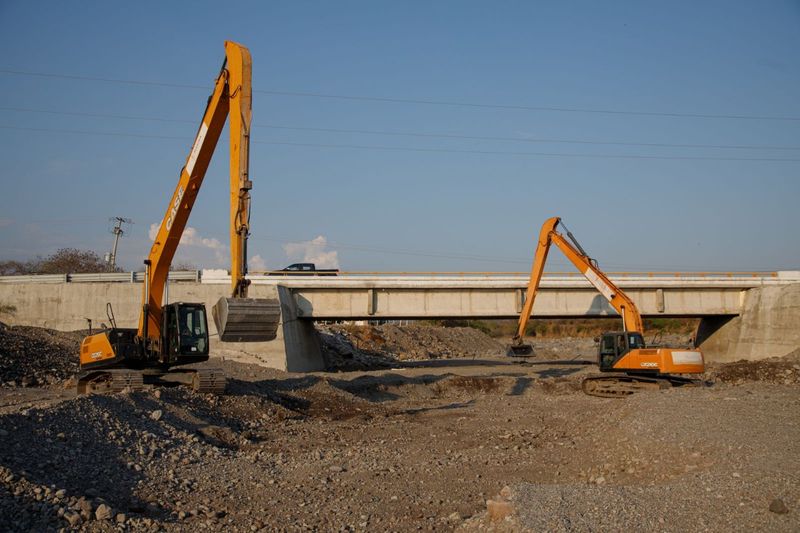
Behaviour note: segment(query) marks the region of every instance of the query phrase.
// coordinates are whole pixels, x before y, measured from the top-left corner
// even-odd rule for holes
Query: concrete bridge
[[[290,292],[297,308],[298,317],[314,320],[382,320],[386,319],[501,318],[517,318],[522,309],[528,279],[520,276],[378,276],[360,275],[356,276],[292,278],[253,277],[253,283],[285,288]],[[636,302],[642,315],[672,317],[732,316],[740,314],[747,290],[759,287],[784,285],[800,281],[800,277],[776,276],[620,276],[614,281]],[[581,276],[546,276],[541,283],[532,316],[543,318],[585,317],[602,317],[617,314],[604,297]],[[229,283],[227,275],[203,275],[203,284]]]
[[[455,274],[352,273],[333,276],[252,275],[252,297],[277,297],[281,301],[282,324],[276,341],[236,345],[211,341],[218,353],[247,352],[258,356],[270,366],[295,371],[319,370],[324,365],[313,321],[336,320],[445,319],[452,318],[517,319],[521,310],[528,277],[522,274],[471,273]],[[611,278],[634,300],[645,317],[702,317],[696,339],[710,359],[727,360],[784,355],[800,346],[800,272],[708,274],[611,274]],[[135,274],[124,274],[0,277],[0,304],[17,308],[13,315],[0,315],[0,321],[65,329],[86,328],[86,317],[98,324],[105,318],[105,302],[112,302],[119,326],[135,326],[140,308],[141,287]],[[602,296],[581,275],[549,275],[544,278],[533,311],[533,318],[600,317],[617,316]],[[229,276],[223,271],[206,270],[197,274],[175,273],[166,297],[172,301],[202,301],[209,307],[221,296],[228,294]]]

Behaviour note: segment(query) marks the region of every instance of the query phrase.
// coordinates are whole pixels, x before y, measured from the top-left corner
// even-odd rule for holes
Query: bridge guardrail
[[[431,271],[342,271],[337,273],[335,277],[364,277],[398,276],[409,277],[419,276],[434,277],[438,276],[457,277],[528,277],[530,272],[501,272]],[[778,277],[780,272],[774,271],[718,272],[714,271],[698,272],[653,272],[625,271],[617,272],[611,271],[605,273],[612,277],[647,277],[656,278],[665,277],[669,278],[698,277],[718,277],[739,278]],[[252,271],[248,273],[254,277],[320,277],[319,273],[312,271],[293,271],[289,274],[285,271]],[[568,271],[570,272],[544,272],[543,277],[584,277],[580,272]],[[208,272],[211,278],[223,277],[216,270]]]
[[[42,275],[38,274],[30,275],[6,276],[0,276],[0,283],[91,283],[104,282],[119,283],[123,282],[134,283],[139,283],[144,281],[144,272],[127,272],[113,273],[92,273],[70,274],[48,274]],[[169,281],[186,281],[199,282],[201,279],[201,270],[195,270],[193,271],[174,271],[169,273],[168,277]]]
[[[454,277],[466,279],[528,277],[529,272],[473,272],[455,271],[443,272],[421,271],[412,272],[402,271],[351,271],[339,272],[337,276],[320,276],[312,272],[293,272],[290,276],[283,271],[250,272],[250,278],[256,280],[269,279],[273,280],[298,278],[355,279],[366,277],[412,277]],[[795,271],[705,272],[644,272],[626,271],[624,272],[607,272],[609,276],[616,279],[636,278],[671,279],[723,278],[744,280],[754,278],[783,279],[800,279],[800,272]],[[139,283],[144,281],[144,272],[61,274],[0,276],[0,283],[87,283],[94,282]],[[211,270],[175,271],[169,273],[168,280],[199,282],[203,280],[216,282],[231,279],[226,270]],[[582,274],[575,272],[544,272],[544,278],[582,278]],[[280,272],[281,276],[269,275]]]

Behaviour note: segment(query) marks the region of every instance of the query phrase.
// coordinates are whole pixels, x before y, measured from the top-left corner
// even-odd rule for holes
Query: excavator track
[[[128,391],[140,391],[145,389],[143,373],[138,371],[123,369],[109,369],[111,370],[91,371],[79,376],[77,387],[78,394],[117,393]]]
[[[586,377],[582,384],[582,391],[588,395],[609,398],[622,398],[638,392],[663,390],[678,386],[695,386],[700,385],[701,381],[681,377],[664,375],[654,376],[632,375],[621,373],[617,374],[599,374]]]
[[[197,393],[224,394],[227,383],[223,370],[218,368],[203,368],[199,369],[175,368],[167,371],[117,369],[97,370],[84,373],[78,378],[77,391],[78,395],[130,392],[142,391],[147,388],[166,386],[187,386]]]

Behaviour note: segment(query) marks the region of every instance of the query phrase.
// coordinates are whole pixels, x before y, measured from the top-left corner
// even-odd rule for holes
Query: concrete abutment
[[[750,289],[745,293],[741,314],[737,316],[717,316],[703,318],[699,326],[696,339],[697,344],[703,351],[707,361],[726,362],[744,359],[753,360],[784,356],[800,348],[800,283],[781,286],[768,286]]]

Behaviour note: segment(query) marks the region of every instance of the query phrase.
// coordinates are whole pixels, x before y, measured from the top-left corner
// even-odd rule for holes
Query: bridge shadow
[[[594,296],[590,305],[586,312],[586,315],[591,316],[618,316],[618,313],[603,295],[598,294]]]

